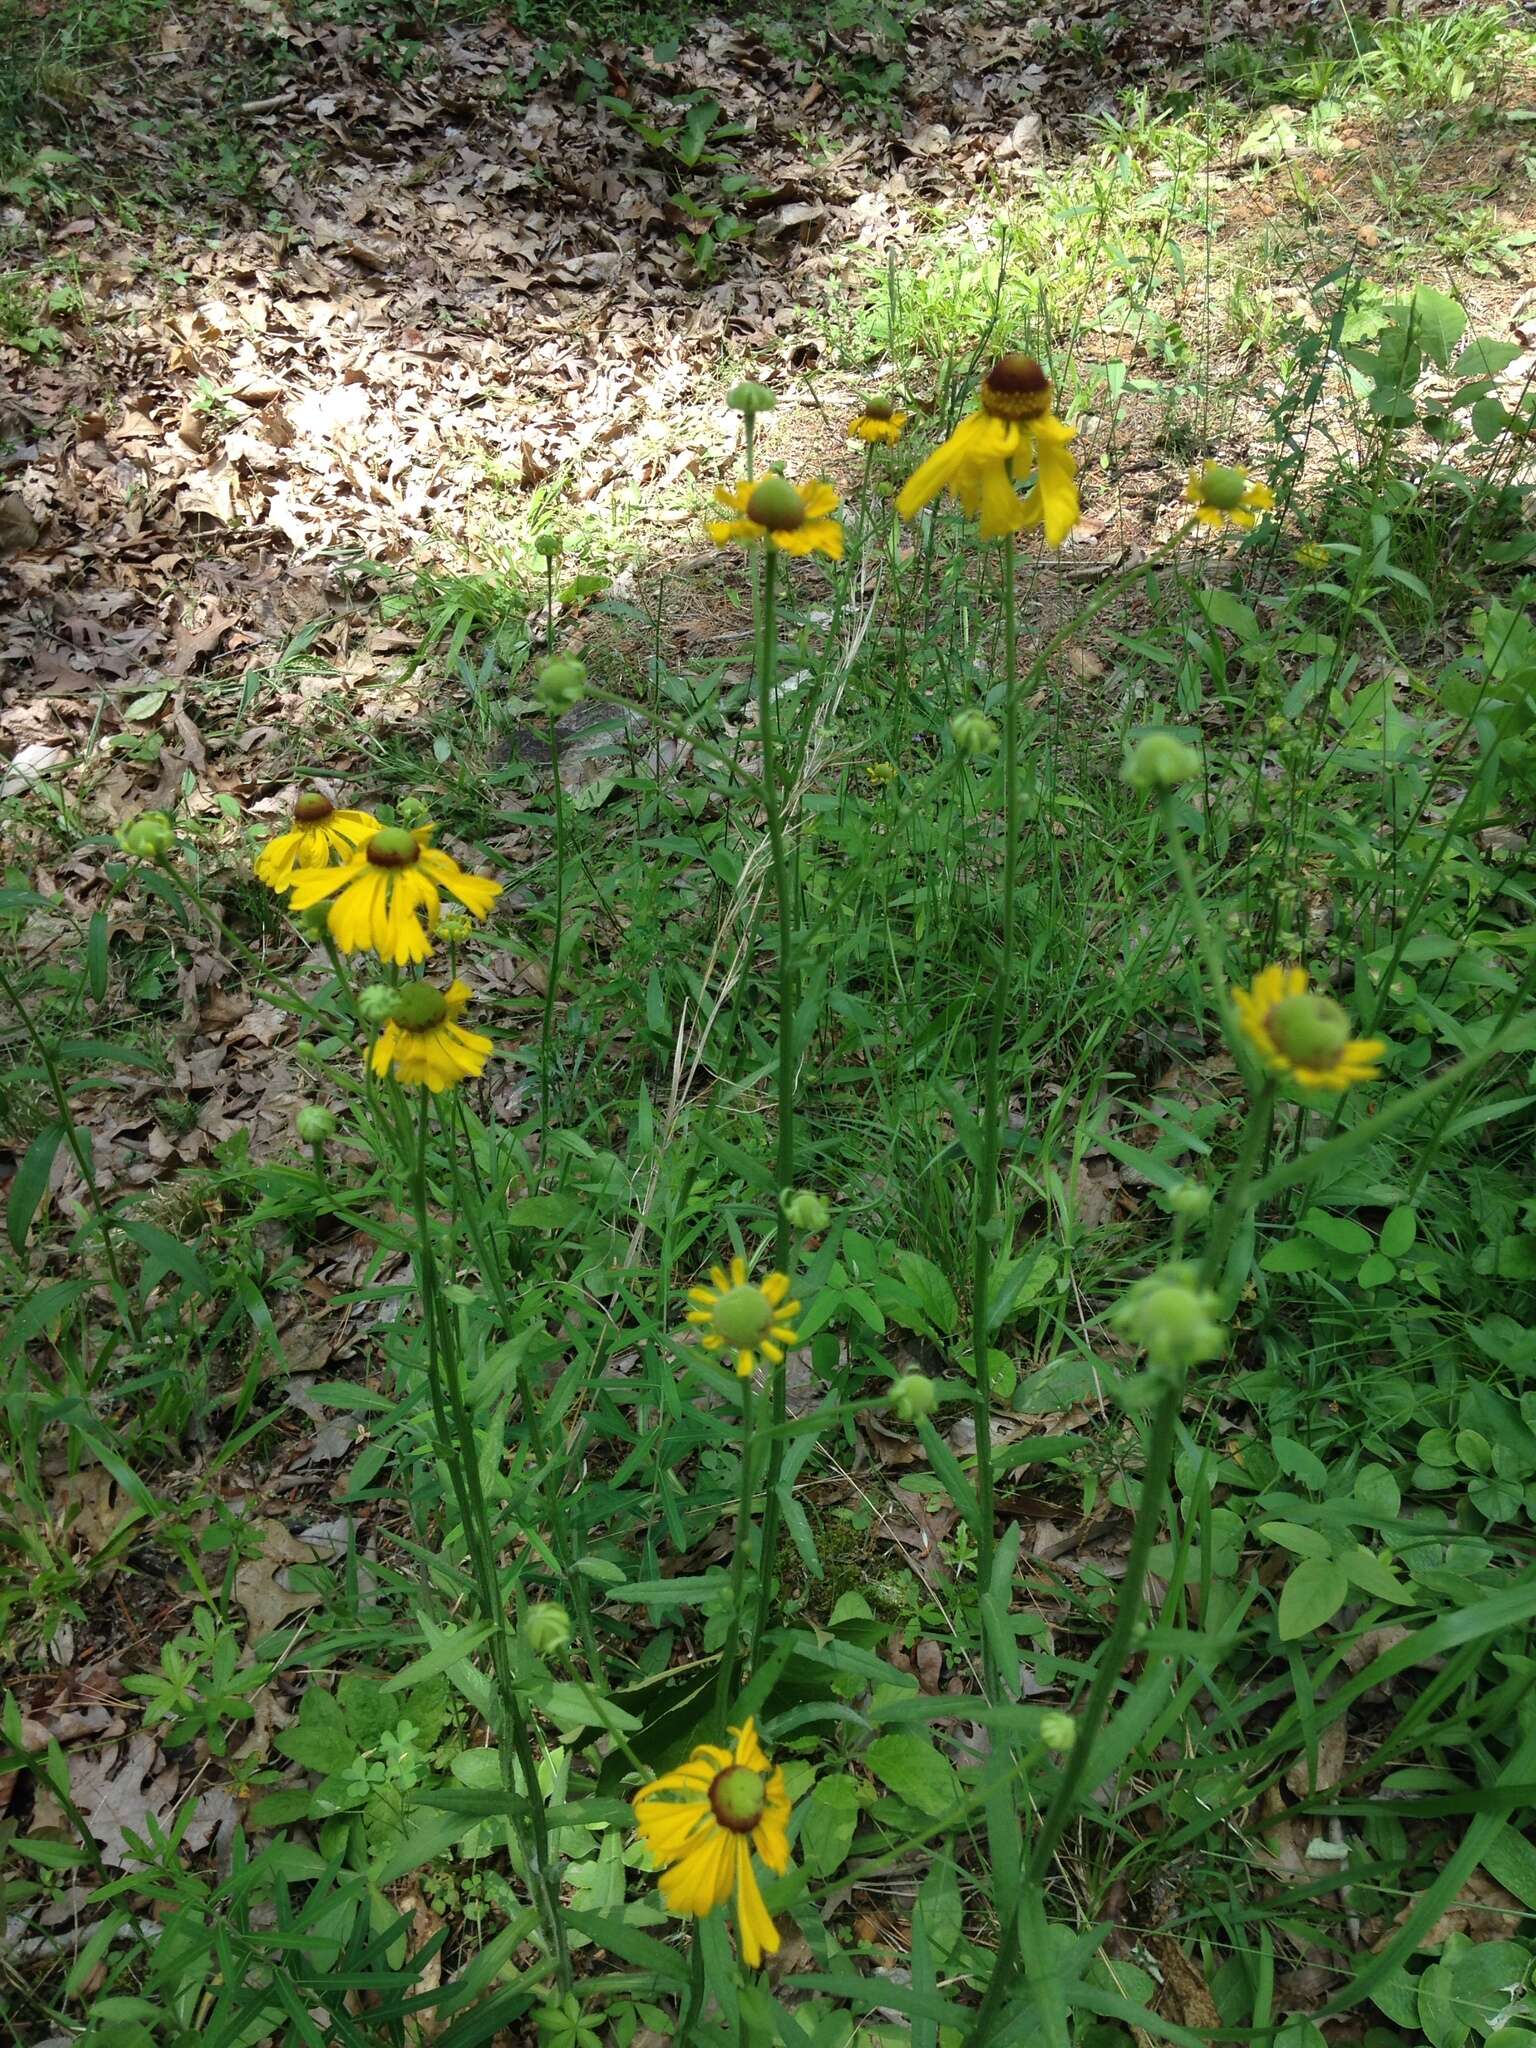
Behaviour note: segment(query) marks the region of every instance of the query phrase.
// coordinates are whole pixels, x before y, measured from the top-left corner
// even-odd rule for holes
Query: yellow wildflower
[[[866,774],[878,787],[886,787],[895,783],[898,778],[898,771],[895,765],[886,759],[866,765]]]
[[[458,900],[476,918],[484,918],[501,889],[500,883],[464,873],[453,859],[430,844],[434,827],[429,824],[412,831],[399,827],[379,828],[344,865],[300,871],[291,884],[290,906],[299,913],[333,897],[328,918],[330,934],[343,954],[372,950],[382,959],[399,965],[423,962],[433,950],[427,935],[437,927],[443,890]],[[425,911],[425,931],[416,914]]]
[[[753,1850],[772,1873],[783,1875],[789,1864],[788,1824],[792,1807],[781,1768],[772,1767],[749,1717],[741,1727],[729,1729],[734,1746],[700,1745],[685,1763],[641,1788],[631,1799],[641,1839],[662,1873],[660,1889],[664,1906],[673,1914],[705,1916],[734,1895],[742,1958],[753,1969],[781,1946],[778,1931],[764,1904],[752,1863]]]
[[[1232,995],[1243,1036],[1268,1071],[1299,1086],[1339,1092],[1356,1083],[1378,1079],[1380,1059],[1387,1047],[1381,1038],[1353,1039],[1348,1015],[1339,1004],[1326,996],[1308,993],[1309,977],[1302,967],[1273,965],[1258,973],[1249,989],[1233,988]]]
[[[799,557],[821,552],[838,561],[843,555],[843,527],[828,515],[838,506],[838,494],[831,485],[818,480],[800,489],[775,472],[754,483],[746,482],[730,490],[717,486],[715,500],[737,515],[729,520],[710,522],[710,535],[718,547],[733,543],[752,544],[765,539],[780,550]]]
[[[1294,550],[1292,558],[1298,565],[1312,572],[1323,572],[1331,566],[1331,558],[1326,548],[1315,542],[1308,541],[1301,544]]]
[[[689,1290],[688,1298],[693,1304],[686,1321],[700,1329],[703,1347],[712,1352],[733,1351],[738,1378],[749,1378],[755,1370],[759,1353],[769,1364],[781,1364],[787,1347],[799,1341],[789,1319],[799,1312],[800,1302],[790,1299],[791,1283],[785,1274],[773,1270],[759,1286],[749,1280],[746,1261],[737,1255],[730,1262],[729,1272],[718,1266],[710,1269],[711,1286],[699,1285]]]
[[[291,829],[270,841],[255,861],[254,871],[259,880],[279,894],[287,893],[299,871],[330,866],[335,859],[345,863],[354,857],[357,846],[381,829],[377,819],[365,811],[337,808],[325,794],[311,789],[301,794],[293,805]]]
[[[1195,519],[1216,529],[1228,524],[1247,529],[1255,527],[1257,511],[1274,509],[1274,493],[1263,483],[1250,483],[1246,471],[1206,461],[1199,469],[1191,471],[1182,501],[1196,507]]]
[[[894,446],[901,438],[907,418],[906,412],[895,410],[890,400],[883,398],[873,398],[866,401],[849,426],[850,435],[867,443],[881,443]]]
[[[965,417],[941,447],[912,474],[896,500],[899,513],[908,520],[946,488],[958,498],[967,516],[979,517],[982,540],[1041,524],[1048,545],[1060,547],[1081,516],[1074,461],[1067,449],[1077,433],[1052,413],[1052,388],[1044,370],[1031,358],[1011,353],[1002,357],[981,385],[980,410]],[[1013,487],[1017,463],[1032,451],[1036,481],[1021,500]]]
[[[493,1049],[492,1039],[464,1029],[458,1021],[472,994],[464,982],[456,980],[444,991],[425,981],[409,982],[399,991],[393,1014],[383,1027],[373,1047],[371,1062],[374,1072],[382,1077],[392,1071],[402,1083],[424,1085],[436,1094],[482,1072]]]

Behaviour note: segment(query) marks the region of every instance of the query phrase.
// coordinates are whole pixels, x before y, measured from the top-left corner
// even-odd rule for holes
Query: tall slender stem
[[[560,972],[563,936],[564,882],[566,859],[565,805],[560,763],[558,720],[553,710],[550,714],[550,741],[555,819],[555,880],[553,934],[543,1007],[540,1049],[540,1147],[538,1174],[541,1183],[548,1166],[550,1150],[550,1101],[552,1086],[552,1055],[554,1015]]]
[[[740,1451],[739,1497],[730,1576],[730,1607],[729,1630],[717,1671],[715,1710],[722,1733],[735,1690],[739,1666],[743,1594],[751,1543],[754,1484],[754,1424],[755,1390],[750,1375],[742,1380],[742,1427]]]
[[[977,1577],[979,1594],[985,1594],[990,1584],[995,1548],[995,1492],[991,1440],[991,1380],[988,1302],[998,1228],[998,1183],[1002,1116],[1000,1058],[1004,1022],[1011,1004],[1015,943],[1017,870],[1019,833],[1018,692],[1015,542],[1011,532],[1003,538],[1005,692],[1003,729],[1004,825],[1001,932],[983,1064],[980,1151],[977,1167],[972,1250],[972,1366],[978,1510]],[[999,1699],[999,1672],[989,1630],[981,1630],[984,1688],[993,1704]]]
[[[786,856],[773,702],[777,646],[776,599],[776,552],[770,543],[764,557],[758,657],[758,713],[763,804],[769,841],[778,925],[777,996],[778,1018],[776,1194],[793,1186],[795,1143],[795,1063],[794,1029],[797,995],[790,874]],[[784,1425],[788,1411],[785,1367],[772,1366],[771,1435],[766,1466],[758,1594],[749,1655],[754,1659],[770,1620],[780,1519],[778,1491],[785,1453]],[[779,1199],[776,1203],[775,1267],[787,1271],[792,1239],[791,1226]]]
[[[547,555],[545,559],[546,579],[546,615],[545,626],[546,656],[552,657],[554,653],[554,558]]]

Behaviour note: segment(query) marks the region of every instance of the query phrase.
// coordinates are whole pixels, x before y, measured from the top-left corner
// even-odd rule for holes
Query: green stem
[[[769,841],[778,924],[777,993],[778,1019],[776,1196],[794,1185],[795,1075],[794,1024],[797,1002],[790,877],[786,856],[773,699],[777,645],[776,602],[776,552],[770,544],[765,551],[758,656],[758,699],[762,794]],[[784,1365],[772,1366],[772,1437],[767,1460],[757,1602],[748,1660],[754,1661],[770,1620],[780,1519],[778,1492],[785,1453],[783,1429],[787,1414],[787,1392]],[[787,1271],[792,1241],[791,1228],[781,1200],[776,1200],[774,1264],[777,1270]]]
[[[48,1087],[63,1126],[65,1140],[84,1182],[101,1237],[105,1259],[124,1322],[136,1347],[143,1344],[142,1324],[122,1272],[108,1216],[95,1175],[89,1147],[82,1141],[59,1066],[5,969],[0,964],[0,989],[17,1015],[47,1077]]]
[[[1274,1082],[1265,1080],[1253,1102],[1245,1122],[1231,1179],[1213,1216],[1201,1263],[1201,1283],[1210,1289],[1219,1287],[1235,1231],[1248,1202],[1249,1190],[1268,1143],[1273,1123],[1276,1089]]]
[[[552,657],[554,653],[554,622],[553,613],[554,591],[554,557],[546,557],[546,657]]]
[[[1171,1385],[1159,1398],[1153,1414],[1139,1504],[1112,1627],[1098,1659],[1089,1692],[1077,1720],[1077,1740],[1036,1835],[1024,1879],[1025,1894],[1042,1888],[1058,1846],[1072,1817],[1092,1756],[1095,1740],[1131,1651],[1140,1614],[1141,1594],[1160,1527],[1177,1432],[1182,1388]],[[1007,1928],[988,1990],[961,2048],[986,2048],[999,2036],[997,2023],[1022,1960],[1025,1907],[1023,1902]]]
[[[525,1814],[529,1827],[520,1847],[533,1894],[563,1989],[571,1987],[571,1973],[557,1886],[551,1862],[547,1818],[540,1794],[529,1728],[518,1697],[509,1659],[506,1624],[493,1535],[481,1480],[476,1433],[463,1388],[451,1318],[443,1315],[430,1215],[428,1181],[429,1090],[422,1087],[410,1190],[418,1240],[418,1275],[427,1352],[427,1376],[440,1457],[448,1470],[472,1563],[481,1612],[491,1631],[489,1645],[500,1710],[497,1747],[510,1816],[521,1837],[516,1815]],[[518,1794],[517,1773],[521,1772],[523,1791]]]
[[[1015,943],[1020,787],[1018,752],[1018,687],[1015,542],[1011,532],[1003,538],[1005,696],[1003,743],[1004,787],[1004,835],[1001,933],[982,1072],[981,1155],[978,1161],[972,1248],[972,1366],[978,1512],[977,1543],[977,1582],[980,1595],[990,1587],[995,1545],[995,1488],[991,1439],[991,1381],[988,1302],[998,1226],[998,1177],[1001,1143],[1000,1055],[1005,1019],[1011,1006]],[[984,1690],[990,1703],[1000,1702],[999,1675],[989,1631],[981,1630]]]
[[[741,1381],[742,1407],[739,1495],[730,1578],[730,1608],[729,1631],[718,1666],[715,1701],[716,1718],[723,1733],[737,1684],[744,1588],[752,1535],[755,1394],[750,1375]],[[752,1655],[756,1654],[756,1639],[754,1635]]]
[[[563,934],[564,878],[566,855],[565,807],[560,765],[558,725],[555,713],[550,713],[550,739],[555,817],[555,855],[556,865],[553,933],[543,1009],[540,1049],[540,1150],[537,1173],[541,1184],[548,1167],[550,1154],[550,1101],[552,1085],[553,1025],[560,970]]]

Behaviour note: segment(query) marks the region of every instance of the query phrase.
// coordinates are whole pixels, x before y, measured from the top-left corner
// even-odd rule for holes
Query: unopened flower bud
[[[554,657],[541,664],[533,691],[540,703],[551,716],[557,716],[581,702],[586,693],[586,668],[584,663],[572,657]]]
[[[954,714],[949,723],[950,732],[958,751],[969,758],[980,758],[991,754],[997,750],[999,743],[998,729],[994,721],[978,708],[968,708]]]
[[[1195,1182],[1185,1182],[1168,1193],[1167,1206],[1172,1214],[1187,1221],[1198,1220],[1208,1213],[1212,1205],[1212,1192],[1209,1187]]]
[[[115,837],[122,850],[139,858],[155,861],[163,859],[175,845],[175,828],[169,815],[160,809],[141,812],[117,831]]]
[[[897,1378],[890,1387],[888,1397],[893,1410],[900,1420],[911,1425],[932,1414],[937,1406],[938,1397],[937,1390],[932,1380],[920,1373],[908,1373]]]
[[[310,1104],[302,1107],[296,1113],[295,1124],[298,1136],[303,1143],[313,1146],[322,1145],[336,1133],[337,1120],[333,1112],[322,1105]]]
[[[726,403],[730,408],[748,416],[753,416],[776,408],[777,401],[773,392],[764,385],[747,379],[736,384],[727,392]]]
[[[407,795],[401,798],[398,807],[399,824],[403,827],[409,829],[418,827],[428,822],[431,816],[431,807],[422,799],[414,795]]]
[[[1046,1747],[1059,1753],[1069,1752],[1076,1746],[1078,1727],[1070,1714],[1060,1711],[1049,1711],[1042,1714],[1039,1724],[1039,1738]]]
[[[536,553],[546,560],[554,560],[563,553],[563,542],[559,535],[546,531],[536,535],[533,545]]]
[[[781,1192],[780,1203],[782,1213],[795,1229],[809,1233],[825,1231],[831,1219],[831,1207],[823,1197],[813,1191],[785,1189]]]
[[[437,935],[446,943],[452,945],[462,945],[472,936],[475,928],[473,920],[463,913],[455,912],[442,917],[437,928]]]
[[[1153,793],[1174,788],[1200,773],[1200,758],[1193,749],[1170,733],[1151,733],[1142,737],[1126,755],[1122,769],[1122,779],[1135,789]]]
[[[526,1641],[536,1655],[547,1658],[559,1654],[571,1643],[573,1632],[571,1618],[566,1608],[556,1603],[548,1602],[531,1605],[525,1620],[523,1633]]]
[[[375,983],[365,985],[357,992],[356,1007],[363,1022],[373,1029],[380,1029],[394,1018],[399,998],[399,990],[386,984]]]
[[[872,781],[878,786],[884,787],[892,784],[897,780],[898,771],[895,765],[889,761],[880,761],[868,765],[866,772]]]
[[[1172,1264],[1137,1282],[1109,1314],[1109,1321],[1121,1335],[1145,1351],[1150,1365],[1161,1373],[1179,1375],[1196,1363],[1219,1356],[1225,1348],[1227,1333],[1216,1317],[1219,1304],[1214,1291],[1200,1284],[1197,1268],[1190,1263]]]

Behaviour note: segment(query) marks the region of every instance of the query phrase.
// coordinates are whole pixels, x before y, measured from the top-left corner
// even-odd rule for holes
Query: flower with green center
[[[1155,732],[1144,735],[1126,755],[1122,768],[1122,779],[1131,787],[1150,794],[1171,789],[1201,774],[1201,761],[1195,750],[1171,733]]]
[[[957,751],[966,758],[979,759],[994,753],[998,748],[1000,741],[999,731],[995,722],[978,708],[972,707],[956,712],[949,721],[949,729]]]
[[[921,1373],[908,1373],[897,1378],[890,1387],[888,1397],[892,1409],[899,1419],[910,1425],[931,1415],[937,1406],[938,1394],[933,1381]]]
[[[895,409],[891,400],[884,397],[874,397],[867,400],[859,412],[850,423],[849,433],[867,444],[881,443],[893,446],[901,439],[908,414]]]
[[[158,862],[167,856],[175,844],[175,827],[169,815],[162,810],[150,810],[139,814],[117,830],[115,837],[120,849],[136,857]]]
[[[314,789],[302,792],[293,805],[291,828],[269,842],[253,864],[257,878],[279,895],[289,891],[298,872],[313,868],[328,868],[335,861],[346,862],[355,859],[357,847],[380,829],[379,819],[364,811],[337,808],[328,796]]]
[[[710,535],[717,546],[765,542],[791,555],[804,556],[819,552],[839,561],[843,553],[843,529],[830,515],[840,502],[835,488],[821,480],[799,488],[774,471],[755,483],[744,483],[732,489],[716,488],[716,501],[737,516],[727,520],[710,522]]]
[[[587,670],[583,662],[573,657],[554,657],[542,663],[536,680],[534,694],[550,717],[558,717],[582,701],[586,693]]]
[[[1387,1044],[1382,1038],[1354,1039],[1349,1014],[1334,999],[1309,991],[1309,977],[1302,967],[1275,965],[1261,971],[1248,989],[1234,988],[1231,995],[1243,1037],[1268,1072],[1299,1087],[1339,1093],[1355,1083],[1377,1080]]]
[[[684,1764],[641,1788],[632,1799],[639,1834],[654,1863],[662,1869],[661,1893],[664,1906],[672,1913],[704,1917],[733,1896],[743,1959],[751,1969],[780,1946],[778,1931],[764,1904],[752,1864],[753,1850],[772,1873],[783,1876],[789,1865],[788,1825],[792,1809],[782,1770],[773,1766],[749,1720],[731,1731],[732,1746],[700,1745]]]
[[[963,419],[945,442],[910,477],[897,498],[898,513],[907,521],[941,492],[950,490],[969,517],[978,518],[983,541],[1039,524],[1049,546],[1060,547],[1081,516],[1071,445],[1077,430],[1062,423],[1052,411],[1052,384],[1038,361],[1019,354],[1006,354],[995,364],[981,386],[979,410]],[[1021,500],[1014,487],[1019,465],[1033,456],[1035,481]]]
[[[1214,1292],[1200,1283],[1198,1267],[1182,1262],[1165,1267],[1135,1283],[1108,1316],[1113,1327],[1129,1341],[1145,1351],[1151,1368],[1169,1376],[1181,1376],[1192,1365],[1222,1355],[1228,1334],[1217,1318],[1220,1303]]]
[[[746,1260],[736,1255],[727,1270],[717,1266],[710,1270],[711,1286],[699,1285],[687,1291],[692,1306],[686,1320],[700,1331],[701,1342],[707,1351],[733,1353],[738,1377],[751,1378],[760,1356],[772,1366],[783,1362],[786,1350],[799,1340],[789,1319],[800,1311],[800,1302],[790,1299],[791,1283],[785,1274],[773,1270],[759,1285],[750,1281]]]
[[[1194,506],[1196,521],[1217,528],[1229,524],[1248,530],[1255,526],[1257,511],[1274,509],[1274,493],[1264,484],[1250,482],[1246,471],[1208,461],[1190,473],[1182,501]]]
[[[898,777],[898,771],[895,764],[887,760],[867,764],[866,772],[871,781],[879,788],[886,788],[895,783]]]
[[[453,896],[476,918],[484,918],[502,889],[499,883],[464,873],[452,858],[431,845],[434,827],[426,823],[413,830],[395,826],[375,830],[344,865],[302,870],[291,882],[290,908],[301,913],[332,897],[328,920],[330,935],[343,954],[372,950],[384,961],[404,966],[425,961],[433,950],[427,934],[436,930],[441,908],[441,891]],[[417,913],[424,912],[425,930]]]
[[[466,984],[456,980],[444,991],[425,981],[408,982],[399,990],[393,1014],[374,1043],[371,1059],[372,1070],[381,1077],[392,1072],[406,1085],[423,1085],[436,1094],[482,1072],[494,1048],[490,1038],[463,1029],[458,1020],[472,996]]]

